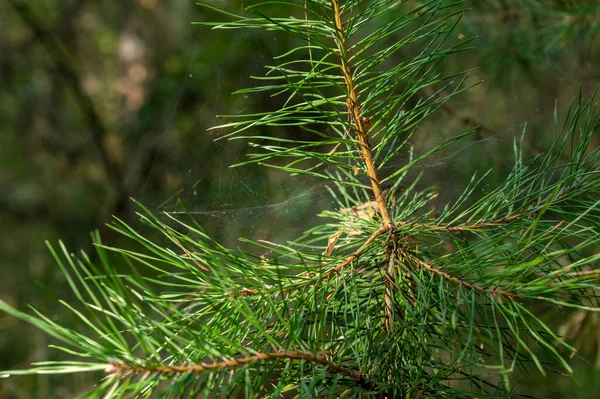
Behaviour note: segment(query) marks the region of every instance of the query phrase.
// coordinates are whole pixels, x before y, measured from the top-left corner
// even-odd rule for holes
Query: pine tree
[[[249,5],[250,17],[203,5],[224,17],[227,22],[201,22],[216,29],[263,29],[296,37],[296,46],[276,59],[256,86],[236,92],[245,95],[266,91],[281,100],[281,108],[267,112],[224,116],[220,139],[245,139],[253,149],[244,165],[252,163],[326,181],[335,206],[320,213],[326,220],[289,243],[241,239],[241,248],[228,249],[210,237],[189,212],[186,218],[154,214],[140,204],[140,220],[167,240],[167,245],[117,219],[111,227],[140,247],[139,251],[108,246],[94,233],[98,263],[84,253],[75,256],[62,245],[49,247],[80,303],[63,303],[77,320],[72,328],[36,311],[31,316],[0,302],[1,309],[36,326],[63,343],[54,347],[73,357],[72,361],[49,361],[5,374],[100,372],[105,374],[86,397],[378,397],[397,398],[510,397],[517,394],[511,377],[516,370],[547,372],[557,366],[571,373],[566,357],[575,350],[541,316],[541,310],[598,312],[596,299],[600,234],[598,150],[591,148],[592,135],[600,126],[593,98],[575,97],[562,123],[556,118],[553,144],[547,153],[526,159],[521,146],[527,130],[514,143],[514,166],[503,184],[481,195],[477,189],[487,177],[476,173],[457,199],[441,207],[435,206],[436,190],[424,188],[412,172],[415,165],[476,131],[476,126],[422,154],[416,154],[409,144],[418,127],[450,99],[468,89],[468,71],[445,76],[439,72],[442,61],[468,50],[471,40],[455,29],[463,14],[472,12],[467,1],[432,0],[422,4],[410,1],[308,0],[303,2],[283,1]],[[280,134],[288,129],[304,132],[302,141]],[[553,362],[539,357],[542,350]],[[393,62],[400,53],[404,62]]]

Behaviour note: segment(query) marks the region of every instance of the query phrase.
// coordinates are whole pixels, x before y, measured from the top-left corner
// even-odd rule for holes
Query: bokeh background
[[[53,316],[66,313],[56,299],[73,300],[67,284],[44,244],[61,240],[71,251],[93,252],[89,232],[99,228],[104,241],[116,246],[132,245],[106,227],[113,214],[141,229],[131,196],[152,210],[178,213],[180,199],[213,236],[229,247],[236,247],[240,236],[283,242],[315,224],[319,211],[333,205],[322,183],[253,166],[232,169],[228,166],[243,159],[248,146],[242,141],[215,141],[219,133],[208,129],[218,123],[217,115],[276,109],[279,101],[268,94],[232,97],[231,92],[254,84],[249,75],[261,76],[270,60],[295,45],[294,38],[262,31],[215,31],[191,23],[215,19],[216,15],[188,0],[7,0],[0,2],[0,248],[0,299],[25,310],[29,304]],[[476,37],[471,51],[447,60],[441,71],[447,74],[475,67],[468,82],[483,82],[450,102],[418,130],[411,143],[418,154],[468,127],[480,126],[474,135],[417,166],[424,185],[438,187],[440,205],[461,191],[474,171],[494,170],[482,189],[494,186],[513,165],[512,145],[527,121],[528,131],[523,144],[529,156],[544,152],[553,136],[555,102],[560,116],[580,91],[589,96],[600,79],[600,8],[596,1],[572,0],[484,0],[475,2],[456,30],[455,41]],[[518,391],[550,398],[600,398],[599,322],[594,315],[582,314],[549,315],[580,350],[571,360],[578,379],[556,373],[545,380],[536,372],[516,378]],[[58,356],[48,345],[55,343],[32,327],[0,313],[0,370],[18,368]],[[99,375],[24,377],[0,380],[0,398],[70,398],[82,393]],[[243,0],[208,0],[212,5],[243,13]],[[401,7],[414,8],[419,2],[408,1]]]

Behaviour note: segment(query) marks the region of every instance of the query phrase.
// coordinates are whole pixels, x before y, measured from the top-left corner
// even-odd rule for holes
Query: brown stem
[[[342,262],[327,273],[322,277],[328,278],[338,273],[359,257],[361,253],[373,243],[375,239],[386,232],[391,231],[392,227],[390,225],[386,225],[381,227],[376,231],[364,242],[362,246],[351,255],[346,258]]]
[[[507,224],[513,221],[521,218],[525,216],[525,214],[518,214],[503,218],[490,220],[491,221],[479,222],[468,225],[444,226],[446,225],[428,225],[416,224],[413,226],[422,227],[429,230],[436,231],[442,231],[450,233],[455,232],[481,229],[491,227],[496,227],[500,225]],[[410,225],[409,223],[398,223],[397,226]]]
[[[600,275],[600,269],[596,269],[577,271],[573,271],[570,269],[564,269],[557,273],[552,278],[557,279],[561,277],[566,276],[570,278],[582,277],[591,276],[595,276]]]
[[[600,270],[596,269],[592,270],[587,270],[578,272],[564,273],[570,277],[581,277],[585,276],[596,275],[600,274]]]
[[[299,360],[327,367],[332,371],[336,373],[350,378],[357,384],[367,388],[372,388],[372,385],[366,381],[362,373],[345,368],[341,364],[330,361],[323,355],[316,355],[311,353],[290,351],[281,351],[269,353],[260,353],[255,355],[228,359],[220,362],[195,364],[179,366],[164,365],[150,366],[133,366],[120,361],[111,361],[104,372],[111,374],[140,373],[165,373],[163,374],[213,371],[225,369],[232,369],[256,362],[283,360]]]
[[[480,229],[484,228],[493,227],[508,223],[524,216],[520,214],[485,222],[480,222],[469,225],[448,226],[438,225],[417,224],[413,223],[403,222],[396,223],[395,227],[409,226],[426,229],[432,231],[441,231],[450,233],[455,232]],[[328,272],[321,276],[326,279],[338,274],[352,262],[359,258],[363,251],[369,247],[378,237],[385,233],[394,230],[388,225],[381,227],[377,230],[353,253],[347,257],[340,263]],[[258,295],[266,295],[268,292],[261,290],[245,288],[239,291],[231,292],[232,295],[238,295],[246,297]],[[280,289],[283,291],[294,288],[290,286]],[[273,288],[267,286],[267,290]]]
[[[338,274],[352,262],[357,259],[358,259],[362,252],[372,244],[378,237],[387,232],[392,230],[394,226],[386,225],[387,226],[382,226],[377,230],[353,253],[332,269],[320,277],[326,279],[330,278]],[[268,291],[258,289],[244,288],[238,291],[231,291],[230,294],[234,296],[239,295],[245,297],[268,294]],[[280,287],[281,292],[294,289],[294,286],[289,286],[285,287]],[[266,286],[267,290],[274,289],[270,286]],[[267,241],[261,240],[263,242]]]
[[[385,310],[385,314],[384,327],[387,332],[394,332],[393,315],[393,291],[397,288],[395,284],[394,273],[394,266],[396,258],[396,252],[394,248],[390,247],[387,252],[386,259],[388,267],[385,276],[385,289],[384,296]]]
[[[161,226],[163,227],[164,231],[168,232],[168,233],[172,239],[183,252],[184,252],[185,256],[191,260],[201,269],[209,273],[209,269],[205,266],[198,262],[192,253],[188,251],[186,247],[180,242],[166,225]],[[183,254],[182,257],[183,259]]]
[[[365,163],[368,175],[370,179],[372,190],[379,207],[379,211],[382,217],[384,224],[391,225],[392,221],[388,211],[385,199],[375,165],[372,157],[371,150],[368,140],[368,136],[371,124],[367,117],[363,117],[360,104],[359,104],[351,69],[347,59],[346,39],[342,19],[342,12],[339,4],[339,0],[331,0],[334,13],[334,19],[337,32],[335,39],[338,49],[341,64],[340,65],[348,91],[346,104],[349,118],[353,125],[360,148],[363,160]]]
[[[503,224],[507,224],[511,222],[522,218],[534,216],[537,212],[535,208],[549,201],[559,201],[563,199],[569,194],[580,186],[581,182],[577,181],[570,186],[565,188],[564,188],[557,194],[553,193],[546,197],[538,199],[536,203],[527,209],[517,214],[501,218],[478,222],[468,225],[446,226],[448,225],[432,225],[404,222],[396,223],[396,227],[410,226],[427,229],[433,231],[444,231],[449,233],[462,231],[475,230],[491,227],[496,227]],[[557,228],[560,224],[553,227],[553,230]]]
[[[451,233],[497,227],[504,224],[507,224],[515,220],[525,217],[526,212],[502,218],[470,224],[451,226],[428,224],[422,224],[406,222],[397,222],[394,227],[400,227],[407,226],[425,229],[431,231],[438,231]],[[328,272],[321,276],[324,279],[330,278],[338,274],[352,262],[359,258],[362,252],[366,249],[380,236],[385,233],[394,230],[389,226],[382,226],[369,237],[357,250]],[[247,297],[261,294],[264,295],[269,292],[260,290],[245,288],[236,292],[232,292],[232,295],[238,295]],[[293,289],[293,286],[281,288],[281,292]],[[266,287],[268,291],[274,287]]]
[[[392,231],[397,227],[407,226],[425,229],[432,231],[440,231],[450,233],[496,227],[536,213],[532,208],[527,210],[517,214],[501,218],[478,222],[471,224],[453,226],[420,224],[407,222],[399,222],[394,225],[386,225],[381,227],[376,231],[365,241],[361,247],[328,272],[321,276],[324,278],[330,278],[338,274],[352,262],[360,257],[362,252],[370,246],[378,237],[387,232]],[[556,201],[561,199],[574,190],[579,187],[580,182],[576,182],[572,186],[568,187],[556,195],[554,194],[546,198],[538,200],[535,206],[538,206],[546,201],[552,200]],[[242,291],[232,292],[232,295],[251,296],[262,294],[263,296],[269,292],[260,290],[243,288]],[[451,281],[462,283],[462,280],[448,275]],[[439,270],[434,268],[434,273],[438,274],[443,273]],[[421,261],[407,254],[407,257],[417,260],[417,263]],[[292,290],[291,286],[281,290],[283,291]],[[489,290],[485,292],[491,293],[493,290]],[[555,230],[560,224],[553,227]],[[272,289],[272,287],[267,287],[267,289]],[[469,286],[467,283],[462,285]],[[402,254],[406,254],[403,250]]]
[[[520,299],[519,295],[515,293],[507,291],[499,287],[490,288],[466,281],[451,275],[422,261],[406,252],[402,251],[402,255],[416,264],[432,273],[440,276],[444,279],[454,283],[458,285],[466,287],[475,291],[481,294],[491,295],[495,297],[503,297],[516,300]]]
[[[309,22],[308,13],[308,9],[307,0],[305,0],[304,3],[304,15],[306,22],[307,36],[308,44],[309,48],[308,49],[310,62],[312,63],[313,59],[312,54],[311,44],[310,33]]]

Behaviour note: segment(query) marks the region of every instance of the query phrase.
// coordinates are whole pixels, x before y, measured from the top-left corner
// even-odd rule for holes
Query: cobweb
[[[187,169],[182,182],[174,191],[154,200],[149,206],[154,212],[164,212],[179,218],[186,218],[188,213],[209,231],[231,246],[237,245],[237,237],[242,236],[255,239],[265,239],[279,242],[293,238],[317,222],[317,214],[326,209],[334,209],[337,205],[326,188],[330,182],[304,177],[287,177],[270,183],[263,173],[263,179],[248,179],[249,173],[244,174],[219,162],[219,185],[211,202],[202,201],[201,185],[205,182],[204,170],[192,167]],[[464,189],[460,182],[466,184],[474,172],[482,173],[491,168],[508,170],[515,163],[511,151],[506,154],[506,148],[512,149],[513,140],[520,140],[523,123],[517,123],[478,140],[465,139],[420,162],[411,169],[410,178],[421,175],[421,188],[434,186],[440,194],[441,204],[450,201]],[[533,131],[533,125],[547,126],[553,119],[553,113],[531,115],[528,121]],[[408,160],[408,154],[401,154],[381,171],[385,175],[405,165]],[[487,158],[495,158],[495,162],[481,164],[472,161],[469,168],[461,168],[467,158],[483,152]],[[415,148],[416,156],[426,152],[425,148]],[[260,168],[260,166],[251,165],[246,168]],[[179,205],[180,200],[185,206],[185,210]]]

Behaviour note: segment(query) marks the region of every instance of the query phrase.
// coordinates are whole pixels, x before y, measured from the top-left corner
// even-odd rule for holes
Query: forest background
[[[189,0],[126,0],[120,1],[66,0],[5,1],[0,4],[0,221],[0,299],[23,309],[29,302],[49,315],[64,312],[56,298],[69,299],[68,285],[43,242],[62,239],[69,249],[91,250],[90,230],[100,229],[104,240],[119,247],[129,245],[103,226],[114,215],[135,225],[135,205],[128,199],[132,196],[154,211],[179,212],[177,201],[181,199],[212,236],[228,247],[235,247],[239,236],[284,242],[314,224],[317,212],[332,205],[323,184],[305,179],[294,180],[276,170],[253,166],[232,169],[228,166],[243,159],[248,146],[240,141],[214,143],[216,134],[206,130],[217,123],[216,115],[276,109],[279,101],[268,96],[230,96],[234,90],[255,84],[247,76],[264,74],[263,65],[289,48],[289,37],[261,31],[211,31],[191,23],[211,18]],[[478,67],[471,75],[471,82],[484,82],[467,93],[452,99],[415,136],[412,143],[420,154],[466,127],[481,126],[474,135],[422,164],[423,184],[438,187],[440,204],[451,200],[470,179],[472,171],[493,169],[485,185],[493,188],[511,168],[513,139],[528,125],[525,147],[531,155],[543,152],[552,138],[555,100],[564,111],[580,87],[587,96],[600,80],[600,7],[593,1],[485,1],[474,2],[474,9],[460,24],[456,34],[466,38],[477,36],[471,52],[450,59],[443,67],[448,72]],[[571,362],[579,381],[565,375],[544,379],[536,373],[523,378],[520,389],[551,398],[592,398],[600,389],[599,320],[587,314],[573,327],[556,315],[556,322],[568,332],[578,331],[576,345],[580,350]],[[41,332],[5,314],[0,315],[0,370],[24,367],[55,355],[47,347],[53,342]],[[0,398],[58,398],[74,396],[98,379],[94,375],[21,377],[0,381]],[[240,11],[244,2],[213,0],[214,5]],[[292,138],[302,138],[300,130],[286,132]]]

